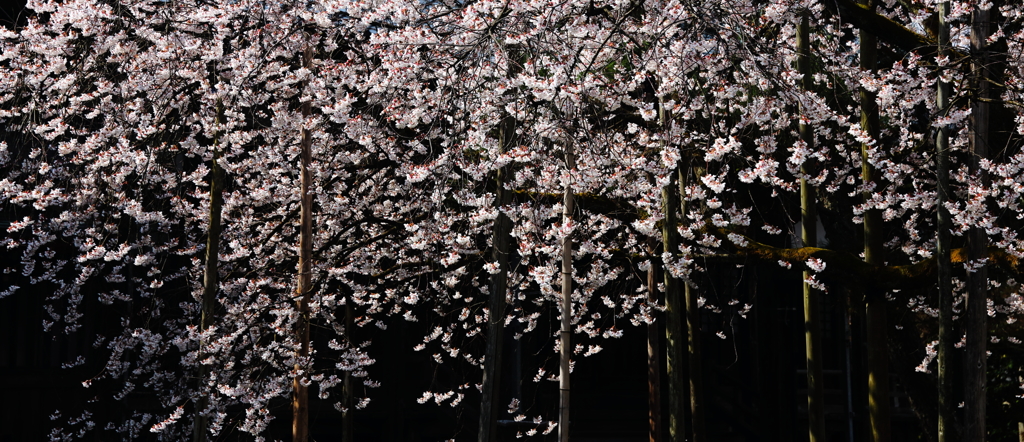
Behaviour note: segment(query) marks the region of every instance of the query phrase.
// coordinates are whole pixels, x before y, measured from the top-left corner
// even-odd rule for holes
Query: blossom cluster
[[[981,226],[997,250],[1024,259],[1019,214],[1024,193],[1024,154],[1016,140],[977,168],[970,167],[968,99],[938,110],[933,100],[936,81],[951,82],[956,97],[966,97],[965,73],[944,61],[885,45],[900,57],[875,72],[861,69],[855,30],[814,1],[532,1],[421,2],[409,0],[163,1],[35,0],[26,27],[0,33],[0,121],[7,129],[0,144],[0,210],[9,222],[1,243],[17,256],[23,284],[0,291],[0,299],[25,291],[46,292],[45,330],[79,334],[92,299],[116,312],[119,319],[94,338],[104,371],[88,383],[108,382],[115,401],[141,389],[159,393],[163,415],[134,414],[100,428],[132,435],[144,427],[166,441],[184,438],[197,416],[207,417],[212,435],[233,427],[259,437],[270,424],[269,401],[291,394],[294,382],[317,387],[320,398],[346,396],[357,410],[369,406],[374,387],[371,336],[396,321],[419,322],[427,332],[415,349],[435,363],[473,367],[459,383],[425,392],[419,401],[463,407],[479,379],[483,335],[492,316],[514,329],[514,337],[556,342],[537,325],[567,314],[573,327],[573,354],[601,359],[601,340],[621,337],[626,325],[652,324],[664,308],[641,273],[658,267],[696,287],[701,278],[700,258],[747,249],[756,241],[784,246],[798,219],[800,179],[817,188],[831,247],[841,248],[868,210],[882,213],[890,262],[915,263],[933,256],[937,200],[934,151],[927,149],[939,126],[951,129],[953,234]],[[314,257],[308,319],[329,335],[325,346],[302,356],[296,304],[302,133],[311,139]],[[810,45],[818,60],[809,90],[794,67],[796,25],[805,9],[816,23]],[[1004,102],[1023,102],[1022,32],[999,36],[1008,45]],[[503,271],[492,255],[494,226],[505,220],[511,225],[507,292],[493,293],[490,278]],[[882,124],[876,137],[861,129],[857,90],[876,93]],[[214,318],[201,327],[210,241],[217,242]],[[1005,301],[992,307],[1010,323],[1022,314],[1019,284],[1005,284]],[[561,312],[562,252],[572,243],[571,309]],[[746,316],[753,306],[738,299],[702,299],[702,308]],[[825,277],[838,266],[811,257],[807,282],[824,291]],[[881,13],[903,23],[918,23],[924,18],[893,3]],[[489,311],[482,300],[497,296],[507,299],[507,311]],[[954,43],[963,48],[966,24],[953,18]],[[672,228],[682,240],[674,250],[658,249]],[[1024,7],[1004,7],[1006,21],[1024,21]],[[1024,136],[1024,116],[1007,106],[1015,131]],[[577,197],[570,219],[563,217],[566,189]],[[872,183],[861,178],[863,161],[881,172]],[[529,436],[555,427],[538,416]],[[236,404],[247,411],[233,423],[225,411]],[[811,127],[812,144],[797,136],[800,124]],[[360,379],[354,391],[343,391],[346,377]],[[954,1],[953,15],[965,14],[967,2]],[[668,202],[672,194],[683,200],[676,210]],[[218,211],[220,233],[209,223]],[[541,381],[552,367],[538,367]]]

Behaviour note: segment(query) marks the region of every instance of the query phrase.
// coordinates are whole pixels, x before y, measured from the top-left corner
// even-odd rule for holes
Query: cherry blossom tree
[[[678,227],[683,243],[662,259],[672,274],[687,278],[696,267],[693,258],[724,253],[806,266],[808,284],[820,291],[835,283],[852,284],[840,274],[889,275],[861,287],[872,292],[873,342],[876,380],[886,377],[888,327],[883,321],[888,290],[911,287],[933,269],[934,157],[921,149],[937,126],[965,127],[966,108],[946,109],[940,117],[930,91],[938,77],[966,78],[964,70],[935,70],[948,61],[937,59],[927,37],[911,29],[935,11],[935,5],[884,5],[879,14],[850,4],[774,3],[764,5],[712,2],[706,4],[645,2],[619,5],[565,4],[540,18],[514,4],[474,4],[455,15],[474,24],[438,33],[435,17],[449,18],[447,12],[412,16],[400,30],[379,33],[380,38],[398,38],[397,52],[419,43],[429,58],[417,58],[419,72],[432,79],[447,65],[460,67],[454,78],[429,82],[431,90],[483,98],[491,88],[486,81],[506,78],[501,68],[482,73],[471,68],[503,62],[500,46],[488,52],[498,56],[472,57],[466,48],[486,47],[488,38],[529,48],[517,88],[530,93],[526,109],[514,108],[519,134],[550,139],[525,148],[532,162],[516,174],[524,177],[533,165],[558,164],[557,155],[543,159],[565,139],[543,135],[554,129],[575,137],[581,159],[600,146],[593,160],[579,161],[580,194],[633,208],[644,216],[619,226],[613,237],[627,241],[610,248],[641,256],[647,255],[630,237],[654,236],[659,221],[673,219],[660,204],[660,191],[678,169],[694,177],[682,190],[689,204]],[[784,199],[795,192],[801,179],[818,190],[831,248],[771,248],[756,240],[750,228],[759,202],[738,196],[760,185]],[[797,72],[793,40],[802,10],[816,23],[810,43],[816,56],[814,72]],[[1003,244],[991,258],[1021,254],[1013,217],[1002,217],[1006,227],[993,227],[987,234],[1001,236]],[[864,249],[842,244],[843,229],[858,230],[857,223],[870,228],[867,265],[853,262]],[[880,67],[869,64],[868,39],[858,40],[851,23],[867,31],[896,30],[879,42]],[[559,191],[542,180],[513,182],[524,194],[539,196]],[[784,218],[761,217],[762,230],[773,236],[791,227]],[[974,184],[975,177],[964,169],[953,184],[962,197]],[[957,21],[952,34],[962,36],[952,44],[961,54],[971,27]],[[672,124],[653,124],[660,99],[671,109]],[[951,141],[957,161],[965,162],[963,131]],[[878,437],[885,437],[887,415],[880,408],[875,415]],[[587,176],[615,177],[616,186],[592,186]],[[453,118],[456,122],[501,121],[499,115]],[[575,225],[574,234],[599,238],[606,233]],[[797,141],[796,127],[802,122],[814,143]],[[519,34],[505,30],[529,16],[530,23]],[[951,211],[962,214],[959,223],[974,218],[954,203]],[[886,389],[875,389],[875,402],[885,403]],[[419,87],[395,96],[419,96]],[[971,11],[970,5],[960,4],[960,18]],[[550,284],[533,276],[533,280],[542,290]],[[953,227],[961,235],[973,222]],[[811,82],[801,90],[797,81],[803,77]],[[1018,272],[1009,259],[1007,273]],[[969,97],[970,88],[953,93]],[[587,212],[578,219],[603,216]],[[583,40],[595,46],[573,46]],[[1010,143],[1008,154],[1020,147]],[[488,7],[499,12],[476,12]],[[879,107],[878,122],[871,115]],[[586,125],[585,133],[572,131]]]
[[[419,402],[481,408],[479,439],[492,440],[497,406],[509,398],[516,422],[535,416],[522,435],[569,433],[569,372],[630,326],[666,320],[670,395],[667,423],[673,440],[705,440],[700,353],[701,314],[745,316],[752,306],[739,298],[709,302],[703,285],[715,262],[754,262],[804,270],[808,317],[813,324],[816,298],[846,288],[868,304],[874,440],[887,440],[888,312],[911,301],[915,320],[949,340],[933,317],[946,309],[963,317],[972,371],[969,440],[984,440],[984,380],[989,316],[1013,322],[1021,315],[1019,208],[1024,194],[1020,84],[1021,6],[955,1],[942,17],[938,47],[924,33],[940,4],[930,0],[861,5],[840,1],[435,1],[159,1],[37,0],[26,26],[1,34],[0,116],[4,123],[2,209],[12,222],[3,243],[22,257],[19,271],[32,286],[49,290],[47,330],[78,333],[83,299],[96,298],[121,319],[95,340],[104,360],[92,384],[117,391],[103,401],[120,401],[137,391],[155,392],[159,412],[132,410],[128,415],[73,419],[53,432],[54,440],[99,430],[162,440],[202,440],[236,430],[261,438],[273,417],[270,402],[295,397],[295,440],[305,440],[304,395],[313,387],[322,401],[341,390],[336,406],[346,420],[370,402],[372,350],[355,329],[403,321],[431,323],[419,346],[438,364],[463,367],[464,379],[423,392]],[[560,368],[538,366],[535,381],[558,380],[565,402],[555,409],[497,394],[503,327],[515,323],[515,338],[541,341]],[[948,274],[951,296],[930,297],[937,274]],[[544,335],[541,320],[561,323],[557,336]],[[814,211],[822,219],[824,242],[816,242]],[[653,269],[664,273],[663,283],[638,276]],[[804,239],[794,241],[800,218]]]
[[[292,382],[317,384],[324,399],[345,373],[362,377],[372,360],[346,334],[344,310],[354,291],[331,283],[357,267],[359,276],[371,274],[366,262],[377,262],[371,246],[378,246],[398,222],[373,211],[399,192],[388,188],[386,167],[365,164],[382,159],[346,135],[359,136],[359,124],[347,124],[348,85],[343,79],[345,28],[336,25],[339,10],[284,3],[129,2],[116,4],[84,2],[31,2],[35,14],[24,29],[4,33],[4,118],[11,142],[6,148],[5,209],[25,218],[8,230],[7,246],[23,253],[23,273],[35,287],[54,286],[46,328],[74,333],[80,325],[79,307],[84,296],[97,297],[121,315],[121,326],[112,337],[97,336],[96,346],[107,349],[105,367],[86,385],[104,382],[121,386],[111,399],[118,401],[140,389],[157,393],[164,414],[137,411],[120,423],[78,418],[80,428],[97,427],[135,437],[149,429],[163,439],[180,440],[194,427],[198,441],[226,427],[259,435],[269,423],[268,400],[292,394]],[[323,365],[302,356],[303,341],[292,334],[299,317],[289,268],[297,262],[298,229],[293,225],[300,197],[297,155],[304,130],[315,140],[312,193],[320,210],[318,235],[313,246],[322,256],[317,288],[306,305],[317,322],[337,331],[342,342],[332,341]],[[317,75],[300,61],[304,48],[318,48]],[[227,406],[245,404],[244,417],[227,417]],[[316,116],[300,113],[299,99],[314,103]],[[75,428],[62,427],[52,437],[74,434]]]

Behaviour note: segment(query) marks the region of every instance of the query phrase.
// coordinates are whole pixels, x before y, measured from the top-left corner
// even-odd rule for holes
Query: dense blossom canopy
[[[857,256],[856,232],[866,210],[882,211],[887,259],[893,266],[924,262],[935,253],[934,135],[937,127],[951,127],[954,236],[982,225],[1009,276],[993,276],[990,314],[1011,323],[1024,312],[1020,285],[1012,279],[1024,250],[1020,236],[1024,187],[1023,6],[1001,6],[999,31],[991,38],[1005,64],[997,123],[1004,129],[982,166],[990,181],[968,168],[968,67],[960,58],[968,49],[971,3],[952,1],[953,58],[935,58],[934,47],[911,51],[883,39],[878,72],[860,69],[856,28],[818,1],[686,0],[453,1],[361,0],[288,1],[108,0],[32,0],[26,26],[0,34],[0,118],[5,129],[0,147],[0,202],[10,225],[1,240],[8,252],[21,255],[19,273],[48,304],[44,329],[73,334],[81,325],[83,297],[95,297],[116,312],[116,334],[94,337],[106,367],[94,381],[119,385],[114,401],[139,388],[159,393],[163,415],[137,414],[112,423],[75,418],[53,434],[58,439],[97,426],[132,436],[152,430],[165,440],[181,440],[191,429],[187,408],[206,396],[213,435],[222,430],[229,405],[242,404],[248,409],[236,428],[259,436],[269,422],[268,400],[289,394],[296,376],[327,399],[347,370],[364,382],[364,407],[372,397],[372,349],[346,331],[346,306],[354,310],[354,327],[386,327],[393,319],[434,323],[418,348],[440,362],[481,365],[476,343],[489,315],[503,315],[530,334],[543,314],[558,315],[561,243],[568,235],[576,240],[572,315],[579,359],[600,351],[600,340],[618,337],[629,324],[651,323],[663,305],[649,300],[639,274],[657,264],[692,281],[706,258],[795,245],[800,166],[809,165],[808,181],[817,187],[827,248]],[[312,133],[314,220],[313,321],[335,334],[328,346],[300,359],[294,331],[298,225],[300,132]],[[225,176],[216,319],[210,328],[198,328],[214,160]],[[512,220],[513,247],[508,294],[489,294],[491,227],[501,211]],[[683,195],[678,250],[657,250],[665,217],[662,190],[678,175]],[[927,31],[935,0],[881,4],[880,13],[918,34]],[[813,87],[800,89],[794,35],[803,10],[812,21]],[[876,92],[882,122],[877,139],[860,129],[859,88]],[[769,260],[826,275],[842,267],[818,255]],[[456,406],[480,378],[470,370],[464,385],[421,398]],[[953,107],[937,110],[933,92],[940,77],[954,85]],[[495,208],[495,172],[504,167],[513,202]],[[563,223],[561,192],[570,184],[579,201],[571,223]],[[870,144],[867,160],[881,172],[877,183],[861,180],[861,142]],[[741,316],[751,309],[747,301],[725,300],[705,308]],[[506,312],[488,312],[481,300],[504,295],[512,302]],[[801,122],[813,127],[813,147],[796,135]],[[934,307],[913,298],[918,311],[934,315]]]

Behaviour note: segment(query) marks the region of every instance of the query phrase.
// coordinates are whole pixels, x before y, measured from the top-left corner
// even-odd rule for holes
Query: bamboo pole
[[[805,326],[805,348],[807,376],[808,429],[810,442],[825,442],[824,395],[822,368],[820,304],[819,292],[805,281],[813,275],[806,269],[803,273],[803,303]],[[808,177],[815,172],[809,158],[801,166],[800,190],[801,194],[801,218],[802,230],[801,235],[804,247],[817,247],[817,237],[816,189],[808,182]],[[808,11],[804,11],[797,32],[797,60],[798,70],[802,74],[801,87],[805,91],[810,89],[812,85],[811,79],[812,75],[810,54],[809,15]],[[814,149],[814,129],[802,119],[799,128],[800,137],[809,151]],[[806,110],[801,105],[801,112],[805,114]]]
[[[873,290],[865,295],[866,307],[868,378],[868,398],[870,433],[874,442],[890,442],[890,419],[888,354],[887,341],[887,323],[884,291]],[[878,267],[884,265],[881,215],[878,209],[865,210],[863,217],[865,262]],[[877,140],[879,135],[879,117],[875,93],[861,87],[860,93],[861,107],[861,127],[873,140]],[[862,29],[860,33],[861,41],[861,68],[869,72],[874,72],[876,68],[877,39],[874,35]],[[865,201],[871,198],[876,179],[877,172],[870,161],[870,145],[863,142],[861,146],[862,160],[862,181],[865,187],[864,192]],[[865,0],[863,4],[872,12],[875,8],[875,0]]]

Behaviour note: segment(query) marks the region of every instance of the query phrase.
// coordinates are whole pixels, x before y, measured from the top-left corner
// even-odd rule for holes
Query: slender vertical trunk
[[[852,354],[853,340],[851,302],[851,295],[849,289],[845,288],[843,297],[844,303],[843,307],[845,366],[846,407],[848,442],[855,442],[854,417],[854,398]]]
[[[698,303],[698,296],[690,283],[683,283],[683,299],[685,303],[685,317],[687,336],[687,352],[685,356],[688,366],[688,383],[686,387],[689,393],[690,403],[690,413],[692,437],[692,442],[707,442],[707,436],[705,425],[705,401],[701,354],[700,323],[700,315]],[[681,167],[678,171],[678,192],[680,196],[684,196],[688,173]],[[684,202],[681,206],[681,212],[686,214],[686,206]]]
[[[308,438],[308,387],[301,381],[308,376],[303,371],[308,363],[310,341],[309,306],[311,292],[312,214],[311,174],[309,170],[312,158],[311,147],[311,135],[305,124],[311,113],[311,105],[308,101],[301,104],[301,113],[303,117],[303,127],[301,131],[300,210],[300,225],[298,283],[296,294],[298,316],[296,330],[296,335],[299,342],[299,358],[295,367],[297,374],[293,381],[293,442],[306,442]],[[303,55],[303,66],[310,67],[313,49],[307,48]]]
[[[803,302],[805,326],[805,346],[807,378],[808,428],[810,442],[825,442],[824,395],[822,372],[820,305],[819,293],[805,281],[803,285]],[[814,172],[809,160],[800,166],[802,176],[800,180],[802,239],[804,247],[816,247],[817,230],[816,191],[807,179]],[[797,58],[798,70],[802,75],[801,88],[808,91],[811,87],[811,73],[809,22],[808,12],[804,11],[797,32]],[[808,124],[801,122],[799,126],[800,137],[809,151],[814,149],[814,129]],[[803,276],[806,281],[812,275],[809,271],[804,271]]]
[[[481,405],[478,438],[478,442],[492,442],[497,440],[497,418],[498,414],[504,334],[504,312],[506,307],[508,287],[509,255],[511,247],[511,219],[500,210],[511,203],[512,193],[505,188],[509,170],[508,166],[497,169],[495,176],[495,206],[498,211],[492,234],[492,258],[498,265],[498,271],[491,278],[489,308],[490,316],[485,354]],[[499,124],[499,146],[502,153],[507,151],[512,144],[515,137],[515,119],[507,115]],[[519,53],[518,47],[514,45],[507,48],[509,57],[508,76],[512,78],[522,70],[517,58]]]
[[[649,442],[661,442],[661,423],[662,419],[660,389],[661,391],[660,364],[661,340],[658,323],[647,324],[648,364],[648,388]],[[659,267],[655,263],[653,258],[647,275],[648,301],[653,304],[657,303],[658,295],[657,285],[659,276],[657,271]],[[650,253],[654,257],[657,247],[652,242],[649,246]]]
[[[975,226],[969,230],[968,257],[969,265],[973,267],[968,276],[967,327],[966,357],[967,361],[965,401],[965,428],[964,441],[969,442],[984,442],[986,438],[986,415],[987,302],[987,235],[983,226]],[[992,8],[983,10],[975,7],[971,32],[971,52],[974,57],[972,65],[972,84],[974,91],[971,103],[972,111],[971,116],[970,147],[971,151],[970,170],[976,180],[976,184],[984,189],[989,187],[987,174],[980,166],[981,161],[989,157],[991,101],[996,98],[992,92],[992,73],[991,64],[994,60],[989,51],[988,38],[992,30]]]
[[[868,378],[868,396],[869,418],[873,442],[890,442],[890,416],[886,309],[884,293],[872,289],[865,297],[866,303]],[[877,209],[866,210],[863,217],[865,262],[878,266],[884,265],[881,214]],[[879,135],[879,117],[875,93],[862,88],[860,92],[861,108],[861,127],[873,140],[877,140]],[[861,29],[861,68],[872,73],[876,68],[877,38],[872,34]],[[873,147],[865,143],[861,145],[862,153],[862,180],[865,186],[864,195],[865,200],[870,199],[876,183],[877,172],[869,160],[869,150]],[[870,10],[875,10],[875,0],[864,0]]]
[[[969,237],[968,260],[980,267],[969,276],[969,290],[967,312],[966,372],[965,411],[965,427],[964,442],[985,442],[986,420],[985,422],[987,387],[986,379],[987,361],[987,267],[980,263],[986,258],[987,238],[982,228],[974,228]]]
[[[479,425],[478,442],[492,442],[497,440],[497,419],[504,331],[504,314],[506,307],[506,295],[508,291],[508,280],[511,222],[508,216],[501,212],[501,208],[511,203],[511,192],[505,189],[506,176],[508,172],[507,166],[497,170],[495,176],[496,196],[494,204],[498,211],[498,215],[494,222],[492,242],[492,258],[498,265],[498,271],[491,276],[491,281],[489,305],[490,314],[489,318],[482,385],[481,411]],[[506,151],[514,133],[514,120],[507,118],[501,124],[499,131],[500,144],[502,152]]]
[[[354,442],[354,390],[352,371],[345,371],[343,379],[343,406],[344,410],[342,414],[342,442]],[[351,298],[345,304],[345,337],[348,341],[350,346],[355,345],[352,334],[354,330],[354,315]]]
[[[219,246],[222,228],[221,221],[223,202],[223,171],[218,162],[220,157],[219,140],[215,139],[213,149],[213,158],[211,163],[210,200],[207,238],[201,311],[200,330],[204,331],[212,325],[216,307],[216,301],[219,285]],[[209,371],[205,365],[200,364],[198,378],[198,388],[201,395],[196,404],[196,414],[193,427],[193,442],[205,442],[207,438],[208,417],[205,413],[209,402],[204,392],[203,384],[207,382]],[[217,125],[222,122],[223,107],[222,103],[218,101],[216,121]],[[200,354],[203,353],[206,342],[200,341]]]
[[[953,344],[952,329],[952,322],[951,243],[951,217],[945,205],[949,200],[949,127],[943,126],[938,129],[936,141],[937,209],[936,255],[938,271],[938,293],[939,313],[937,361],[938,391],[938,442],[951,442],[955,440],[954,431],[952,384],[950,365]],[[943,2],[939,7],[938,41],[940,57],[949,57],[949,27],[946,21],[950,6],[948,2]],[[950,84],[940,79],[937,90],[936,107],[940,115],[946,112],[949,105],[950,91]]]
[[[890,438],[890,413],[888,369],[887,331],[887,322],[884,304],[884,295],[881,291],[867,294],[866,312],[868,373],[868,401],[870,428],[873,442],[888,442]]]
[[[663,280],[665,288],[666,324],[666,371],[669,395],[667,413],[669,442],[681,442],[686,440],[685,411],[685,394],[686,356],[683,350],[683,341],[686,330],[682,314],[685,310],[680,292],[680,281],[666,269],[663,273]],[[672,173],[668,184],[662,188],[662,196],[664,217],[662,228],[663,253],[674,256],[679,252],[678,241],[678,223],[677,214],[680,204],[677,183],[677,174]],[[664,130],[668,130],[669,116],[667,110],[660,107],[660,118]]]
[[[686,413],[687,401],[693,398],[691,385],[687,383],[688,371],[692,371],[693,357],[688,356],[683,346],[688,335],[686,324],[686,301],[680,289],[687,284],[674,275],[666,267],[663,274],[665,285],[665,302],[666,310],[665,331],[666,345],[665,356],[669,390],[669,442],[681,442],[687,440],[689,435],[686,430]],[[663,253],[675,258],[679,251],[679,222],[678,213],[686,213],[680,202],[681,195],[685,194],[685,175],[680,164],[676,172],[670,174],[669,183],[662,187],[662,208],[666,218],[662,223],[662,241]],[[672,118],[668,108],[660,104],[658,108],[660,122],[664,130],[669,131]]]
[[[558,434],[560,442],[568,442],[569,438],[570,396],[570,366],[571,344],[570,339],[572,312],[573,272],[573,243],[571,234],[567,234],[563,241],[562,252],[562,284],[560,346],[560,371],[559,375],[560,411]],[[566,140],[566,165],[568,178],[565,187],[563,210],[563,228],[567,228],[572,221],[574,202],[572,190],[572,175],[575,169],[575,159],[571,141]]]
[[[707,436],[704,423],[704,408],[705,404],[703,386],[703,380],[701,362],[700,323],[700,316],[697,303],[697,295],[690,284],[684,284],[684,295],[686,302],[686,320],[688,333],[689,384],[692,433],[694,442],[707,442]]]
[[[686,333],[685,322],[683,318],[685,309],[680,291],[679,282],[668,269],[664,269],[663,280],[665,289],[666,323],[666,372],[669,396],[667,413],[669,442],[681,442],[687,440],[685,420],[685,394],[686,356],[683,350],[683,343]],[[665,216],[662,227],[663,253],[674,255],[678,253],[678,235],[676,213],[678,209],[678,198],[674,184],[676,180],[674,178],[662,189],[663,205]]]

